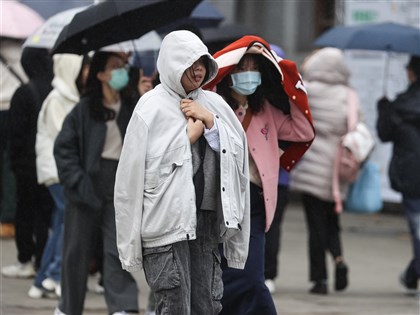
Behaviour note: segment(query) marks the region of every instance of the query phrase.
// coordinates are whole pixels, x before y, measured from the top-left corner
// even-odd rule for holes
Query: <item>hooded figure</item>
[[[303,133],[299,136],[295,136],[296,141],[284,141],[280,142],[281,152],[266,152],[273,159],[261,161],[261,165],[265,168],[261,173],[274,173],[268,179],[267,175],[263,180],[266,212],[266,217],[265,232],[269,230],[274,214],[276,205],[279,162],[285,170],[290,171],[296,164],[310,146],[314,138],[314,130],[305,87],[302,83],[301,78],[294,62],[282,58],[270,52],[270,45],[263,39],[256,36],[245,36],[214,54],[219,67],[218,75],[210,83],[205,86],[206,89],[214,89],[224,79],[233,71],[245,54],[253,54],[264,57],[266,61],[275,71],[267,71],[272,76],[267,78],[262,84],[267,99],[272,106],[266,106],[274,115],[279,112],[271,108],[276,107],[285,113],[290,113],[290,106],[302,113],[305,117],[301,125],[307,127],[307,134]],[[267,134],[268,141],[265,142],[270,146],[274,140],[276,145],[272,146],[277,148],[277,138],[271,137]],[[276,94],[271,91],[284,90],[283,94]],[[251,147],[251,141],[261,142],[253,137],[255,139],[248,139]],[[255,124],[251,121],[249,128],[253,128]],[[270,151],[271,147],[263,149]],[[278,129],[278,126],[269,126]],[[298,119],[301,115],[296,115]],[[251,133],[247,131],[247,136]],[[304,139],[310,139],[308,142]],[[253,121],[257,120],[253,117]]]
[[[16,180],[16,204],[15,223],[16,233],[15,238],[18,255],[18,264],[2,268],[2,274],[11,277],[29,277],[34,275],[36,270],[40,267],[42,254],[48,237],[49,226],[52,201],[46,188],[37,182],[35,144],[37,129],[37,118],[43,102],[52,88],[51,83],[53,77],[52,60],[47,50],[38,48],[24,47],[21,58],[21,64],[29,79],[28,83],[22,84],[14,93],[11,101],[9,114],[10,132],[10,150],[11,164]],[[32,257],[35,257],[35,265],[32,264]],[[15,267],[20,264],[20,268]]]
[[[54,206],[52,216],[51,232],[43,253],[42,262],[33,284],[27,294],[32,298],[40,298],[44,296],[46,291],[54,291],[59,297],[61,294],[61,289],[60,285],[61,277],[61,261],[63,226],[64,214],[64,201],[63,188],[59,180],[56,162],[53,153],[54,143],[66,116],[79,100],[79,93],[77,81],[81,72],[83,56],[68,54],[58,54],[53,56],[53,60],[54,78],[52,82],[53,89],[48,95],[42,105],[38,118],[37,124],[36,147],[36,162],[38,183],[45,185],[48,189],[54,201]]]
[[[220,261],[217,244],[223,242],[225,255],[230,267],[243,269],[247,258],[250,228],[249,217],[248,156],[246,138],[242,127],[230,108],[220,96],[213,92],[201,90],[200,86],[208,82],[216,76],[218,67],[216,63],[201,40],[190,31],[176,31],[167,35],[162,43],[157,63],[161,83],[140,98],[129,124],[116,176],[115,199],[118,249],[123,268],[132,271],[144,267],[148,282],[155,295],[158,314],[167,307],[171,314],[217,314],[220,310],[220,302],[222,291]],[[204,138],[207,142],[204,157],[201,161],[203,167],[204,187],[195,186],[201,155],[197,160],[194,147],[201,146],[200,141],[192,141],[190,135],[193,123],[200,119],[195,119],[193,112],[211,113],[211,129],[205,124]],[[194,247],[206,227],[212,228],[211,233],[210,259],[197,260],[208,252]],[[205,293],[198,293],[201,289],[197,282],[206,282],[206,276],[201,277],[195,269],[204,269],[214,277]],[[168,266],[171,270],[163,271],[164,254],[177,257]],[[216,146],[212,145],[209,133],[216,128]],[[164,293],[170,294],[174,305],[169,306],[163,297]],[[211,218],[209,223],[200,223],[202,218]],[[202,190],[202,200],[198,200],[198,190]],[[160,258],[153,262],[153,253]],[[214,194],[218,202],[212,202]],[[207,159],[211,159],[216,163],[209,163]],[[206,71],[199,70],[204,65]]]
[[[29,79],[29,82],[20,86],[16,91],[12,99],[10,113],[11,143],[11,158],[12,166],[15,171],[20,167],[31,167],[35,172],[35,161],[36,157],[35,150],[35,143],[37,128],[37,118],[43,102],[52,89],[51,82],[53,78],[53,73],[52,60],[47,50],[45,49],[27,47],[22,51],[21,63]]]
[[[36,159],[37,168],[38,182],[47,186],[59,182],[57,169],[53,153],[54,140],[61,129],[64,119],[79,100],[79,92],[76,81],[79,76],[82,66],[83,56],[71,54],[56,54],[53,58],[54,78],[52,82],[53,89],[44,102],[38,118],[38,128],[36,144],[37,161]]]
[[[317,133],[314,143],[292,172],[290,185],[291,189],[302,193],[304,208],[308,227],[309,241],[309,247],[310,281],[314,282],[314,286],[310,289],[310,293],[317,294],[328,294],[326,253],[330,253],[334,261],[335,271],[335,282],[334,287],[336,291],[343,291],[348,286],[348,268],[344,261],[340,233],[340,219],[339,214],[336,210],[336,200],[333,193],[334,163],[336,159],[338,146],[342,138],[348,131],[348,119],[350,102],[358,102],[357,95],[349,85],[350,73],[346,65],[343,52],[336,48],[327,47],[316,51],[305,60],[302,69],[302,75],[308,92],[308,96]],[[340,181],[340,189],[343,199],[346,197],[348,183]],[[357,116],[361,117],[360,109]]]
[[[219,71],[215,79],[208,84],[207,88],[217,87],[217,91],[228,103],[245,129],[249,148],[249,172],[251,212],[251,231],[248,260],[244,270],[227,269],[222,259],[224,291],[222,314],[260,314],[271,315],[277,313],[270,293],[264,283],[264,256],[265,234],[270,228],[276,209],[278,185],[278,171],[281,164],[287,171],[291,170],[313,141],[314,132],[305,89],[294,63],[278,57],[265,40],[257,36],[248,36],[243,37],[215,53],[214,56],[219,66]]]

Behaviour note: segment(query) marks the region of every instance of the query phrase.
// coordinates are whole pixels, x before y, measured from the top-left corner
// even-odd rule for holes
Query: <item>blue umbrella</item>
[[[211,4],[207,1],[203,1],[196,6],[191,13],[190,16],[177,20],[158,29],[158,33],[167,33],[175,29],[180,26],[187,25],[192,25],[200,29],[203,28],[213,28],[218,26],[224,20],[224,16]]]
[[[314,46],[323,47],[334,47],[342,49],[349,49],[370,50],[383,51],[388,52],[386,60],[384,76],[388,77],[389,61],[389,52],[404,53],[412,55],[420,55],[420,29],[412,26],[388,22],[389,23],[366,24],[354,26],[337,26],[332,28],[325,32],[314,41]],[[386,95],[386,80],[384,80],[384,95]]]
[[[336,26],[327,31],[315,40],[314,45],[320,47],[334,47],[342,49],[351,49],[374,50],[393,52],[406,53],[412,55],[420,55],[420,29],[415,27],[394,23],[379,23],[377,24],[366,24],[354,26]]]

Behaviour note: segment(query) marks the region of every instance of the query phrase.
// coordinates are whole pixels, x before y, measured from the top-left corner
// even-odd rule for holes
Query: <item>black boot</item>
[[[320,281],[316,281],[314,285],[310,290],[309,292],[313,294],[317,294],[324,295],[328,294],[328,290],[326,280],[322,280]]]
[[[337,263],[336,262],[335,275],[335,290],[337,291],[341,291],[345,289],[348,285],[348,268],[346,264],[342,261]]]
[[[400,276],[400,282],[407,290],[412,291],[416,291],[418,287],[418,278],[417,273],[415,267],[415,263],[414,258],[410,263],[406,269]]]

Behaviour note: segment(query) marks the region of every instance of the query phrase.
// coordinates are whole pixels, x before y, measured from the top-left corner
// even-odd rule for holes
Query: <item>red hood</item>
[[[296,105],[302,113],[304,113],[314,130],[306,92],[300,75],[297,70],[295,63],[289,60],[283,59],[274,55],[271,51],[270,45],[263,39],[257,36],[247,35],[225,47],[225,48],[215,53],[214,56],[219,67],[218,73],[216,77],[203,88],[211,90],[227,75],[234,69],[245,53],[249,52],[261,54],[274,64],[281,74],[282,80],[279,84],[282,85],[284,90],[289,97],[290,101]],[[313,141],[302,143],[292,142],[281,157],[280,163],[285,169],[290,170],[289,165],[294,165],[299,160],[309,147]]]

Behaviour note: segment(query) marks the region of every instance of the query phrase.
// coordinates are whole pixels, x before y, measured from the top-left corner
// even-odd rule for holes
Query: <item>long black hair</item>
[[[252,94],[248,96],[248,105],[254,114],[260,112],[262,109],[265,98],[275,107],[281,110],[286,114],[290,113],[289,97],[285,92],[281,84],[281,76],[279,72],[271,62],[267,58],[262,55],[256,54],[246,54],[245,56],[251,56],[258,66],[258,70],[261,74],[261,85],[257,87],[256,91]],[[223,96],[228,104],[235,110],[239,107],[238,102],[231,96],[231,87],[232,83],[230,75],[226,75],[218,85],[217,88],[217,92]],[[242,57],[237,66],[240,67],[246,58]]]
[[[106,121],[110,120],[115,119],[116,115],[115,111],[103,105],[103,99],[102,82],[96,77],[99,72],[105,71],[105,69],[108,59],[113,56],[120,57],[117,53],[103,51],[99,51],[94,54],[90,63],[89,73],[87,79],[86,84],[86,88],[83,96],[89,97],[89,105],[90,113],[91,117],[95,120],[102,121]]]

